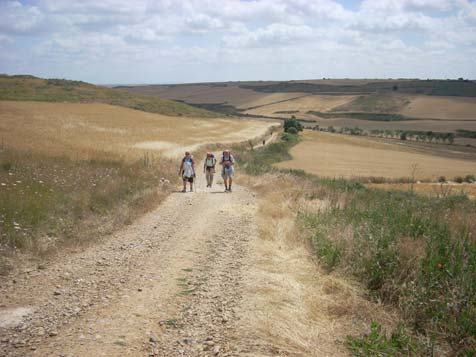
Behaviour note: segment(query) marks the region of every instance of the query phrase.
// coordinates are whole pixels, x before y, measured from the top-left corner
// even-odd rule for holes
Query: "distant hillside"
[[[206,110],[175,101],[133,93],[126,91],[93,85],[85,82],[60,79],[44,79],[27,75],[0,75],[0,100],[31,101],[62,102],[85,103],[103,103],[131,108],[148,112],[172,116],[205,117],[216,117],[217,114]]]
[[[282,82],[270,84],[258,85],[240,85],[240,88],[268,93],[285,92],[298,92],[318,94],[367,94],[381,92],[392,92],[410,94],[441,96],[453,96],[476,97],[476,81],[462,80],[400,80],[371,82],[362,84],[352,84],[351,81],[347,84],[336,85],[334,84],[326,84],[324,80],[318,83],[302,82]]]

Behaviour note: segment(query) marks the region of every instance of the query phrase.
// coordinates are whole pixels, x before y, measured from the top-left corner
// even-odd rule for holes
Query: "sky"
[[[0,0],[0,74],[30,74],[42,77],[76,79],[98,84],[179,83],[248,80],[277,80],[331,78],[476,78],[476,0],[193,0]]]

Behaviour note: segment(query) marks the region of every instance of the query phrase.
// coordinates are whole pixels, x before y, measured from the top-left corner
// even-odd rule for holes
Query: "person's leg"
[[[183,188],[182,192],[186,192],[186,180],[187,179],[183,178]]]
[[[229,177],[228,190],[229,191],[231,192],[232,188],[232,177]]]
[[[224,178],[225,190],[226,191],[228,191],[228,178],[225,174]]]
[[[212,174],[210,170],[207,170],[206,173],[207,187],[211,187]]]
[[[190,192],[193,192],[193,181],[194,181],[192,177],[189,182],[190,182]]]
[[[214,177],[214,173],[212,172],[210,172],[210,180],[209,187],[211,188],[213,183]]]

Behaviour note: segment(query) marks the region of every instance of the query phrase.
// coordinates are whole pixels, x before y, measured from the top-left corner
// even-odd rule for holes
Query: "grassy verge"
[[[161,160],[160,164],[152,163],[146,159],[133,163],[122,161],[107,155],[97,155],[98,159],[86,160],[74,160],[64,157],[55,157],[18,151],[11,149],[5,149],[0,152],[0,247],[5,271],[7,257],[16,252],[28,252],[38,256],[56,249],[63,244],[76,244],[96,239],[102,234],[108,233],[122,225],[130,223],[134,217],[148,209],[166,195],[166,190],[158,188],[162,178],[163,188],[175,172],[175,166]]]
[[[319,263],[330,272],[355,277],[365,284],[372,298],[398,308],[407,325],[424,343],[417,343],[407,336],[402,329],[393,331],[394,340],[377,327],[372,328],[373,339],[349,337],[348,348],[358,355],[382,355],[386,353],[397,354],[428,354],[441,352],[441,346],[449,345],[454,355],[474,355],[476,351],[476,253],[476,202],[468,200],[464,195],[441,198],[427,198],[408,192],[390,192],[365,188],[360,182],[322,179],[297,170],[289,173],[299,179],[303,187],[309,187],[301,195],[304,200],[326,202],[326,210],[301,211],[298,204],[295,208],[302,236],[309,239]],[[278,171],[272,167],[273,163],[287,158],[287,151],[297,139],[279,142],[257,151],[236,154],[240,162],[246,162],[241,166],[248,174],[257,175]]]

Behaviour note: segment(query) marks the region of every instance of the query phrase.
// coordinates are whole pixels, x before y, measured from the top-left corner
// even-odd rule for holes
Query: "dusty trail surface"
[[[283,180],[278,177],[264,177],[251,182],[258,194],[234,183],[233,193],[224,193],[221,181],[212,188],[205,188],[204,176],[200,174],[195,193],[174,192],[157,208],[121,231],[78,253],[68,254],[51,262],[16,273],[0,280],[0,356],[320,356],[341,356],[347,354],[342,342],[348,333],[358,334],[382,308],[368,303],[357,289],[337,279],[320,274],[309,251],[295,239],[294,212],[286,192],[303,189],[295,182],[283,184],[283,192],[267,191],[256,187],[269,187],[268,182]],[[322,202],[314,203],[324,207]]]
[[[142,355],[155,354],[164,356],[179,355],[228,355],[239,351],[233,350],[234,326],[237,321],[234,310],[240,299],[241,270],[249,239],[256,235],[255,211],[256,199],[252,193],[235,185],[233,194],[223,193],[223,185],[216,185],[211,189],[206,188],[202,174],[194,193],[173,193],[159,208],[143,217],[123,231],[107,239],[98,246],[62,259],[56,263],[27,271],[1,285],[1,342],[0,355],[72,355],[79,356],[102,355]]]

